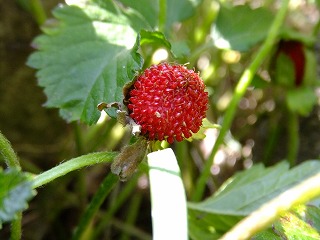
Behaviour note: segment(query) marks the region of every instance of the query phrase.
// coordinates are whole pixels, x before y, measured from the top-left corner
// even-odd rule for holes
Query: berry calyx
[[[141,134],[150,140],[167,140],[168,143],[173,143],[175,139],[179,142],[192,136],[192,132],[195,133],[199,131],[203,118],[205,118],[208,102],[208,94],[205,90],[205,86],[199,75],[192,70],[187,69],[184,65],[171,65],[167,63],[162,63],[158,65],[154,65],[147,69],[137,78],[128,94],[128,108],[130,117],[141,126]]]

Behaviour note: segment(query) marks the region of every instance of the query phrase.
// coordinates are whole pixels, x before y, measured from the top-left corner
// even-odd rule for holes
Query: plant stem
[[[263,44],[257,53],[255,57],[249,66],[244,72],[240,78],[239,82],[236,87],[234,92],[233,97],[226,111],[220,132],[214,145],[211,153],[197,182],[194,195],[193,196],[193,201],[198,201],[201,199],[205,189],[206,182],[210,175],[210,169],[213,163],[214,158],[220,146],[223,142],[225,136],[229,130],[232,122],[239,102],[245,93],[253,78],[259,67],[267,56],[269,55],[276,40],[278,35],[279,30],[285,18],[288,7],[289,0],[284,0],[269,30],[268,35]]]
[[[36,188],[43,185],[48,183],[59,177],[60,177],[72,171],[79,169],[83,167],[92,165],[100,163],[107,163],[111,162],[118,153],[112,152],[101,152],[97,153],[92,153],[75,158],[74,158],[55,167],[36,176],[33,181],[33,188]]]
[[[293,112],[289,110],[288,115],[288,133],[287,160],[289,163],[291,167],[295,166],[296,161],[299,148],[299,118],[297,113],[293,113]]]
[[[165,33],[166,21],[166,16],[167,4],[167,0],[159,0],[159,15],[158,17],[159,21],[158,23],[159,31]]]
[[[40,0],[30,0],[30,9],[32,14],[36,21],[39,26],[41,25],[45,22],[46,18],[46,14],[44,9]]]
[[[83,171],[77,175],[76,186],[76,187],[78,190],[78,200],[80,204],[80,206],[86,206],[87,202],[87,190],[85,182],[85,174],[87,174]],[[87,146],[83,141],[83,132],[79,123],[75,122],[73,124],[74,135],[74,139],[76,151],[76,154],[80,156],[81,155],[83,155],[86,151],[85,147],[83,146]]]
[[[126,223],[124,223],[114,218],[110,220],[110,223],[121,230],[121,231],[130,233],[132,235],[132,239],[148,240],[152,240],[154,238],[147,233],[146,233],[139,229],[133,226]]]
[[[133,195],[131,200],[127,211],[128,213],[127,215],[125,224],[128,226],[134,226],[134,224],[139,214],[139,210],[141,203],[142,198],[142,194],[141,193],[137,193]],[[124,232],[123,232],[120,238],[120,240],[128,240],[132,237],[132,233],[129,228],[128,230],[130,231]]]
[[[286,191],[277,197],[273,199],[264,205],[259,209],[253,212],[247,217],[234,226],[231,230],[224,235],[220,240],[232,240],[236,239],[239,240],[250,239],[251,236],[269,226],[274,221],[283,213],[287,211],[297,204],[302,204],[307,202],[320,195],[320,175],[319,173],[305,180],[298,185]]]
[[[121,191],[117,197],[115,202],[111,204],[107,211],[104,215],[102,220],[96,229],[94,233],[94,237],[91,239],[97,239],[98,235],[103,231],[110,222],[110,220],[113,216],[115,212],[119,209],[128,198],[133,193],[136,188],[137,183],[138,179],[140,176],[141,172],[140,171],[132,177],[121,190]]]
[[[18,212],[20,213],[17,213],[17,215],[16,219],[11,222],[11,234],[10,239],[13,240],[20,240],[21,238],[21,234],[22,230],[21,232],[22,225],[21,227],[22,223],[21,225],[22,219],[22,212]]]
[[[9,168],[13,168],[19,170],[17,171],[21,171],[21,167],[18,158],[13,149],[10,143],[6,137],[0,132],[0,157],[3,158],[6,164]],[[22,239],[21,238],[21,228],[22,214],[20,211],[17,215],[16,219],[12,221],[11,226],[11,238],[9,239],[16,240]]]
[[[263,156],[262,161],[264,165],[268,165],[270,161],[274,150],[279,139],[280,134],[282,129],[282,126],[278,124],[280,120],[278,119],[280,119],[277,115],[269,120],[269,129],[267,141],[265,145],[265,148],[263,152]]]
[[[72,239],[76,240],[78,239],[82,239],[82,237],[85,232],[85,231],[93,219],[94,216],[104,201],[115,185],[118,181],[119,177],[118,176],[111,173],[109,173],[100,185],[98,190],[95,194],[93,198],[80,220],[80,222],[74,234]]]
[[[80,127],[78,123],[73,123],[73,127],[74,133],[75,143],[76,151],[78,155],[82,155],[85,151],[82,137],[82,132]]]
[[[14,168],[19,170],[21,169],[20,164],[18,160],[18,158],[13,149],[10,143],[6,137],[0,132],[0,154],[1,158],[3,158],[6,164],[9,168]]]

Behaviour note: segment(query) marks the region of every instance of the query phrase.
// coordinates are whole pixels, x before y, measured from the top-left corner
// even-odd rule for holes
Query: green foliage
[[[127,8],[131,9],[132,10],[130,11],[135,10],[140,17],[149,25],[150,29],[154,29],[158,24],[159,6],[159,4],[155,4],[154,1],[148,0],[142,0],[139,5],[134,2],[129,0],[121,0],[120,2]]]
[[[83,215],[77,228],[74,234],[73,239],[80,239],[80,238],[84,233],[89,224],[92,220],[94,215],[98,210],[105,200],[107,196],[111,191],[117,182],[117,176],[111,173],[106,176],[104,180],[100,185],[100,187],[96,193],[90,204]]]
[[[255,240],[267,240],[271,239],[276,240],[282,240],[282,238],[276,234],[276,233],[271,230],[273,229],[269,229],[265,231],[263,231],[255,235],[252,239]]]
[[[295,76],[294,65],[288,56],[280,53],[276,60],[275,81],[276,79],[277,84],[289,88],[293,87],[295,83]]]
[[[243,217],[250,214],[280,194],[300,183],[302,180],[312,176],[320,172],[320,165],[319,161],[309,161],[289,170],[288,164],[284,162],[272,167],[266,168],[261,165],[256,165],[245,171],[238,173],[233,177],[224,183],[214,195],[203,201],[198,203],[189,202],[190,217],[192,223],[190,227],[191,236],[218,234],[223,234]],[[257,235],[255,239],[268,239],[269,235],[276,235],[281,231],[276,228],[281,228],[283,233],[293,235],[300,231],[300,236],[304,236],[310,234],[314,236],[317,231],[319,220],[319,208],[315,207],[305,207],[301,206],[295,210],[299,215],[300,219],[294,216],[290,213],[284,215],[275,223],[276,227],[275,233],[270,232],[269,230]],[[265,216],[261,215],[261,222]],[[295,227],[299,225],[299,230]],[[193,239],[201,239],[197,237]]]
[[[171,49],[171,45],[169,41],[166,38],[163,33],[155,31],[147,31],[143,30],[140,32],[140,36],[141,38],[140,43],[141,45],[146,44],[154,44],[156,48],[157,47],[164,47],[169,50]]]
[[[212,225],[214,221],[209,220],[211,219],[206,218],[206,216],[193,214],[189,212],[188,224],[189,228],[189,234],[190,238],[196,240],[201,239],[203,240],[218,239],[220,238],[222,234],[216,231],[216,230]]]
[[[81,120],[89,124],[93,124],[98,120],[100,113],[97,108],[97,104],[103,101],[113,102],[122,100],[122,88],[125,83],[131,81],[136,72],[142,68],[142,59],[136,52],[139,43],[134,47],[136,39],[136,33],[129,24],[129,20],[125,16],[120,16],[94,5],[92,5],[82,9],[76,6],[63,6],[55,10],[53,14],[59,21],[58,25],[53,27],[47,27],[43,30],[47,33],[37,38],[34,43],[39,50],[29,58],[28,65],[39,69],[37,76],[39,81],[39,85],[45,87],[45,92],[48,96],[47,107],[56,107],[60,108],[60,114],[68,121]]]
[[[238,50],[239,51],[248,51],[251,47],[255,45],[266,37],[269,29],[273,20],[273,14],[265,8],[253,9],[246,5],[234,7],[228,7],[224,5],[221,5],[217,19],[213,27],[211,35],[213,39],[214,43],[218,48]]]
[[[296,77],[294,62],[295,60],[290,58],[288,55],[280,52],[280,54],[276,54],[275,59],[275,72],[273,78],[275,84],[281,86],[283,89],[283,93],[285,97],[287,106],[290,112],[299,114],[303,116],[309,115],[317,101],[316,94],[314,90],[314,86],[318,85],[317,69],[316,64],[315,56],[311,53],[309,49],[306,48],[302,50],[304,54],[304,61],[298,64],[299,66],[304,73],[302,80],[301,86],[298,86]],[[290,53],[294,55],[294,53]]]
[[[33,197],[35,193],[32,189],[32,182],[29,174],[23,173],[16,170],[5,170],[7,171],[0,170],[0,186],[1,184],[0,193],[0,228],[4,222],[11,221],[15,219],[17,213],[24,210],[28,207],[27,201],[28,201]]]
[[[302,180],[314,175],[320,172],[320,163],[317,161],[309,161],[289,170],[289,166],[286,162],[282,162],[275,166],[267,168],[261,165],[256,165],[246,171],[235,174],[234,178],[229,180],[217,191],[215,195],[200,203],[190,203],[189,208],[213,214],[220,214],[238,216],[244,216],[249,214],[256,209],[279,194]]]
[[[313,89],[314,88],[306,87],[300,87],[302,88],[288,90],[287,95],[286,102],[287,100],[288,107],[290,111],[298,113],[302,115],[306,116],[310,113],[314,106],[317,101],[317,98]]]
[[[320,85],[319,84],[319,79],[317,73],[318,68],[317,63],[316,57],[313,51],[312,46],[311,49],[305,49],[305,52],[304,50],[306,60],[305,73],[303,81],[303,85],[305,86],[309,86],[311,87]]]
[[[195,0],[191,1],[187,0],[167,1],[161,0],[144,0],[139,2],[139,5],[135,2],[128,0],[119,0],[125,7],[129,7],[137,11],[137,12],[149,25],[152,29],[156,29],[158,27],[162,28],[161,30],[167,33],[171,31],[171,28],[174,23],[179,22],[186,19],[194,14],[196,8],[202,0]]]
[[[295,208],[291,211],[282,215],[280,219],[276,221],[273,225],[273,229],[272,230],[276,238],[284,239],[282,238],[291,239],[320,239],[319,230],[319,226],[320,222],[319,215],[320,209],[314,206],[306,206],[300,205]],[[270,229],[263,232],[253,239],[262,239],[258,236],[260,236],[269,231],[270,233]]]

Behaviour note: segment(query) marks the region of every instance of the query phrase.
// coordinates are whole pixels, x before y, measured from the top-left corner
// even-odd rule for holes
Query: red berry
[[[130,116],[135,122],[141,126],[141,134],[145,136],[150,140],[166,140],[170,143],[174,143],[174,139],[181,141],[185,138],[191,137],[192,133],[198,132],[202,123],[202,119],[205,118],[208,102],[208,94],[205,90],[205,86],[198,74],[182,65],[171,65],[167,63],[163,63],[158,65],[154,65],[147,69],[138,77],[129,93],[128,100],[129,102],[128,107]]]
[[[305,66],[305,62],[304,47],[302,43],[298,41],[292,40],[284,41],[286,40],[281,40],[279,44],[278,53],[276,54],[283,53],[288,56],[291,60],[294,66],[295,74],[295,85],[299,87],[302,83],[304,74]]]

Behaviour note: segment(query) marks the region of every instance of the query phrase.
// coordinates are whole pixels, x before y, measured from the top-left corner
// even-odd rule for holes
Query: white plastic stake
[[[169,148],[148,154],[148,162],[150,170],[149,173],[151,193],[152,215],[153,236],[153,240],[171,240],[169,239],[178,240],[188,240],[187,207],[185,189],[180,175],[180,171],[174,152]]]

